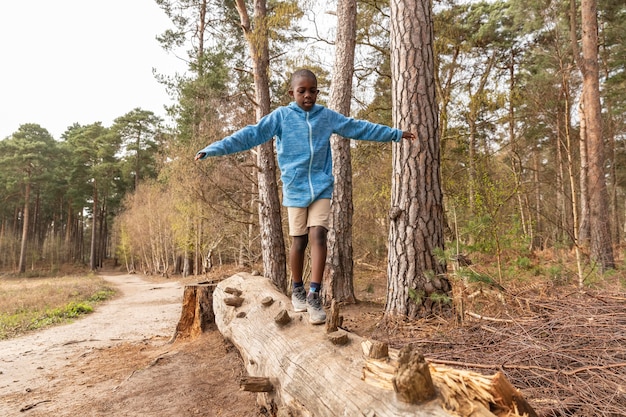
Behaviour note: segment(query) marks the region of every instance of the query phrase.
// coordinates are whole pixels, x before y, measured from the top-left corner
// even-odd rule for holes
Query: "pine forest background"
[[[255,120],[254,91],[250,60],[234,2],[217,0],[156,1],[173,21],[171,29],[156,37],[164,49],[186,60],[188,67],[185,74],[155,74],[177,103],[167,110],[170,120],[162,120],[149,110],[132,109],[111,124],[72,125],[57,139],[34,121],[0,141],[0,270],[24,272],[46,269],[54,272],[67,263],[85,264],[96,270],[109,258],[131,271],[153,274],[201,274],[216,264],[257,265],[261,259],[258,223],[254,151],[194,163],[196,151]],[[449,1],[434,1],[436,80],[441,142],[441,162],[446,220],[446,252],[487,260],[485,269],[499,280],[511,279],[522,271],[555,280],[567,280],[579,274],[570,254],[578,248],[584,278],[591,281],[598,269],[589,255],[589,185],[585,180],[586,161],[585,128],[580,122],[582,78],[575,56],[580,28],[570,17],[580,15],[575,0]],[[600,86],[609,210],[606,214],[617,259],[622,260],[626,194],[626,5],[622,0],[598,0]],[[270,84],[273,107],[289,103],[287,92],[290,72],[302,66],[318,73],[322,105],[329,99],[334,18],[324,10],[334,10],[334,5],[292,0],[267,1],[271,40]],[[392,152],[390,144],[355,142],[352,146],[354,215],[353,239],[355,264],[382,265],[387,261]],[[389,3],[376,0],[358,1],[357,57],[355,67],[353,116],[392,125],[389,38]],[[549,263],[536,260],[549,252]]]

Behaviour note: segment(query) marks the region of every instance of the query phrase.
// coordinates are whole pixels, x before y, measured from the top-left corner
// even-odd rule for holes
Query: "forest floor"
[[[256,404],[255,394],[239,391],[239,379],[245,372],[239,354],[217,331],[209,332],[195,339],[171,342],[180,314],[184,284],[198,281],[193,279],[181,280],[103,272],[102,276],[118,290],[118,296],[97,308],[95,312],[71,324],[50,328],[0,343],[0,416],[190,416],[251,417],[265,415]],[[343,328],[361,336],[388,342],[391,347],[400,347],[408,343],[420,347],[429,361],[492,375],[501,370],[541,416],[626,416],[626,291],[617,277],[613,286],[581,292],[573,285],[541,281],[505,288],[473,283],[456,289],[455,316],[444,311],[437,317],[408,321],[383,320],[386,286],[384,272],[375,268],[355,278],[355,291],[360,303],[342,307]],[[218,268],[209,279],[226,278],[236,271]]]

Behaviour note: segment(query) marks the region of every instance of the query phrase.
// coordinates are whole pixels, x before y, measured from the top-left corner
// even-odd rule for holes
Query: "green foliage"
[[[88,298],[87,302],[90,303],[95,303],[104,301],[110,299],[115,293],[114,289],[109,288],[106,288],[99,290],[91,296]]]
[[[527,257],[518,257],[515,262],[517,267],[520,269],[525,270],[530,270],[533,268],[533,264],[531,260]]]
[[[565,273],[564,269],[562,265],[551,265],[546,268],[545,272],[549,279],[556,284],[560,284],[564,283],[567,277]]]
[[[470,283],[483,283],[492,286],[498,286],[499,284],[490,276],[486,274],[478,272],[470,268],[463,268],[458,271],[458,276],[463,279]]]
[[[423,302],[426,296],[426,294],[423,290],[419,289],[409,288],[408,291],[409,298],[417,305],[421,305]]]
[[[452,303],[452,298],[447,294],[440,293],[434,292],[429,295],[430,300],[438,304],[448,305]]]

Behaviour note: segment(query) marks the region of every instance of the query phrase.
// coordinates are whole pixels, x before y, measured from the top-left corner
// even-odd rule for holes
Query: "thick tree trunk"
[[[343,330],[310,325],[304,313],[294,313],[289,299],[277,290],[270,280],[244,273],[240,273],[220,282],[213,293],[213,307],[216,325],[220,332],[238,348],[248,373],[241,381],[244,389],[260,393],[257,399],[272,415],[310,417],[360,416],[397,417],[454,416],[458,417],[517,416],[513,409],[526,411],[529,416],[536,416],[517,390],[506,384],[494,382],[499,378],[428,364],[422,355],[408,347],[398,350],[390,349],[379,342],[370,342]],[[506,386],[506,394],[495,386]],[[499,400],[506,397],[510,399],[506,402]]]
[[[331,298],[341,302],[354,303],[356,299],[354,292],[353,273],[352,219],[353,215],[352,186],[352,175],[350,141],[334,135],[331,139],[333,166],[333,174],[336,180],[332,198],[331,215],[331,225],[328,237],[328,251],[326,269],[323,288],[323,295],[327,303]],[[356,21],[357,7],[356,0],[339,0],[337,6],[337,20],[342,23],[337,27],[337,33],[333,79],[330,97],[330,108],[345,115],[350,115],[350,110],[356,39]]]
[[[601,271],[615,268],[610,227],[610,219],[608,207],[608,195],[605,177],[605,166],[606,158],[602,130],[602,123],[599,87],[598,42],[597,0],[582,0],[581,6],[582,24],[582,52],[583,96],[585,120],[587,131],[589,158],[589,187],[591,246],[592,257],[597,263]]]
[[[448,294],[451,288],[446,276],[446,266],[435,257],[435,250],[444,248],[444,232],[443,199],[440,175],[440,150],[434,77],[433,34],[431,3],[427,0],[391,0],[391,58],[393,79],[395,83],[392,93],[394,125],[405,130],[411,129],[415,131],[417,138],[414,142],[405,141],[394,145],[392,188],[390,219],[388,276],[389,286],[385,311],[387,315],[399,315],[415,317],[421,314],[430,314],[436,307],[434,294]]]
[[[281,208],[276,177],[276,165],[274,153],[273,142],[271,141],[258,147],[257,155],[259,210],[259,221],[264,272],[281,291],[287,291],[289,283],[286,272],[286,254],[282,227]],[[258,120],[270,113],[269,72],[269,46],[268,41],[266,0],[254,0],[254,28],[252,28],[244,0],[236,0],[236,6],[240,16],[241,25],[248,43],[251,58],[253,63],[256,100],[256,115]]]

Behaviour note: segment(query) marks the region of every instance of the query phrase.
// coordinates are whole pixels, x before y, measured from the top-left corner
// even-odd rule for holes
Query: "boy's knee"
[[[308,242],[308,238],[307,234],[302,236],[292,236],[292,250],[294,250],[298,252],[304,252],[306,249]]]
[[[322,244],[326,245],[327,235],[327,229],[321,226],[315,226],[310,228],[309,235],[312,242],[312,243],[322,245]]]

